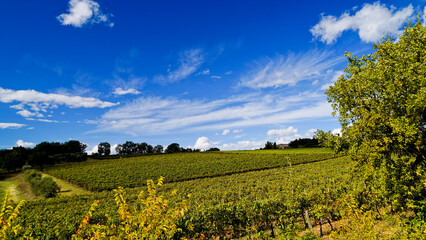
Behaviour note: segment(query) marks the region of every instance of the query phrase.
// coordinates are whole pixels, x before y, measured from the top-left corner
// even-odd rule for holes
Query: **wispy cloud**
[[[68,4],[69,5],[68,12],[62,14],[57,17],[58,21],[63,25],[70,25],[76,27],[81,27],[86,24],[104,23],[112,28],[115,25],[110,20],[111,15],[107,14],[103,14],[98,3],[92,0],[70,0]]]
[[[197,71],[202,64],[204,63],[205,59],[203,51],[200,48],[187,50],[181,53],[176,67],[171,69],[171,67],[167,70],[168,74],[166,75],[158,75],[154,77],[154,81],[164,84],[169,83],[173,83],[181,80],[187,77]]]
[[[140,94],[140,92],[133,88],[130,88],[125,90],[121,88],[115,88],[113,94],[116,95],[124,95],[129,94],[136,95]]]
[[[72,108],[103,108],[115,106],[120,103],[114,103],[110,102],[102,101],[96,98],[90,97],[70,96],[62,94],[50,93],[44,93],[33,90],[17,90],[5,89],[0,87],[0,102],[6,103],[21,102],[16,105],[12,105],[11,108],[20,110],[16,113],[24,117],[30,117],[34,116],[39,117],[43,117],[42,112],[47,112],[47,109],[57,108],[60,104]]]
[[[26,126],[25,124],[13,123],[0,123],[0,129],[8,129],[6,128],[16,129]]]
[[[228,135],[231,131],[229,129],[225,129],[222,133],[221,135],[225,135],[223,136]]]
[[[243,86],[256,89],[273,87],[275,88],[287,85],[292,86],[296,85],[299,81],[308,80],[314,80],[321,77],[331,68],[345,59],[342,57],[334,57],[331,52],[315,50],[312,50],[302,54],[288,54],[287,56],[279,55],[274,58],[267,58],[256,63],[254,69],[248,74],[242,77],[239,84]]]
[[[382,39],[386,35],[399,35],[402,33],[401,26],[405,23],[413,16],[414,10],[411,4],[408,6],[397,11],[394,6],[387,7],[385,4],[380,4],[380,1],[373,4],[366,4],[358,11],[353,16],[348,12],[343,13],[340,17],[322,15],[320,22],[310,29],[313,36],[328,44],[332,44],[341,36],[344,31],[349,30],[357,31],[362,41],[367,42],[376,42]]]
[[[330,116],[332,110],[322,93],[305,92],[300,94],[289,96],[285,96],[269,94],[263,95],[259,93],[247,95],[243,95],[212,101],[190,100],[184,99],[153,97],[142,97],[134,101],[117,108],[109,110],[98,120],[91,123],[98,123],[96,132],[115,132],[126,133],[134,135],[148,135],[203,131],[221,131],[221,133],[229,134],[230,129],[240,129],[244,127],[286,123],[306,119],[315,119]]]
[[[195,75],[209,75],[210,73],[210,69],[206,69],[204,70],[199,72]]]

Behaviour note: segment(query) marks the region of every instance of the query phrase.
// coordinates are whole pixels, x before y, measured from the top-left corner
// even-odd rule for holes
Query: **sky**
[[[131,141],[166,146],[175,142],[181,146],[202,149],[217,147],[223,150],[261,148],[268,141],[287,143],[293,139],[311,137],[317,129],[338,132],[340,127],[337,116],[332,116],[332,110],[324,91],[342,75],[347,62],[345,51],[359,56],[373,52],[373,45],[389,35],[397,38],[409,21],[415,21],[418,14],[424,22],[422,12],[426,10],[426,1],[268,1],[236,0],[231,1],[211,0],[159,1],[68,0],[46,1],[5,1],[0,10],[0,150],[17,146],[32,147],[41,142],[64,142],[75,139],[87,144],[89,153],[101,142],[108,142],[113,145]]]

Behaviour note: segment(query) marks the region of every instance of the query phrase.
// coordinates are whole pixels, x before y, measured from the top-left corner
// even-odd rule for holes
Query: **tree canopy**
[[[418,19],[415,24],[405,28],[404,32],[397,40],[388,38],[374,45],[375,52],[358,58],[350,53],[346,53],[349,62],[344,74],[326,92],[334,110],[334,114],[338,114],[342,129],[342,134],[351,144],[349,152],[354,160],[361,166],[366,166],[373,170],[375,176],[379,174],[377,170],[381,169],[382,174],[381,178],[385,195],[395,203],[396,208],[405,206],[410,201],[426,199],[425,182],[426,102],[426,29]]]

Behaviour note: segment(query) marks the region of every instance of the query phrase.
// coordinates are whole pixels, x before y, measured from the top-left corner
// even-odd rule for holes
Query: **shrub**
[[[50,177],[42,177],[42,173],[38,171],[33,169],[31,169],[29,170],[24,171],[24,180],[30,184],[31,191],[37,196],[42,196],[46,198],[54,197],[57,196],[60,189],[59,185]]]

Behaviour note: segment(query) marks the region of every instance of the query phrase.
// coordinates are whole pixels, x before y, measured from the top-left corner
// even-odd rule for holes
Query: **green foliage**
[[[7,192],[4,197],[3,203],[0,212],[0,239],[10,239],[15,237],[20,234],[25,230],[18,222],[19,215],[21,209],[25,203],[25,201],[20,201],[15,207],[12,201],[8,192]],[[27,233],[21,236],[24,238],[28,238]]]
[[[271,142],[267,141],[267,143],[266,143],[264,148],[262,149],[278,149],[278,147],[276,143],[277,142]]]
[[[426,198],[425,180],[426,158],[426,67],[426,28],[419,20],[413,25],[406,27],[402,36],[396,42],[389,38],[374,46],[374,53],[359,58],[347,53],[349,63],[345,70],[346,74],[340,77],[337,82],[326,91],[327,96],[340,120],[344,137],[351,143],[349,151],[360,169],[365,168],[367,172],[373,173],[366,178],[373,178],[372,182],[380,182],[383,195],[394,210],[402,210],[408,207],[414,210],[413,203]],[[369,171],[370,167],[376,171]]]
[[[256,170],[287,166],[286,155],[282,154],[263,154],[259,153],[253,154],[249,152],[245,153],[206,152],[204,153],[188,153],[166,154],[128,158],[86,162],[50,167],[45,170],[49,173],[54,176],[68,181],[90,190],[100,191],[105,190],[111,190],[119,186],[128,187],[136,187],[144,185],[147,180],[164,176],[167,182],[172,182],[207,177],[211,177]],[[332,153],[312,153],[310,154],[294,154],[288,155],[293,164],[300,164],[310,162],[320,161],[336,157]]]
[[[107,142],[101,142],[98,146],[98,154],[101,155],[106,155],[106,156],[110,155],[111,151],[111,145]]]
[[[314,139],[308,138],[299,138],[294,140],[289,143],[289,146],[293,148],[302,148],[317,147],[319,143],[317,139],[313,138]]]
[[[59,185],[50,177],[42,177],[41,171],[40,173],[39,171],[32,169],[23,172],[24,176],[24,180],[30,184],[31,190],[36,196],[42,196],[46,198],[55,197],[57,196],[60,189]]]
[[[270,231],[272,222],[277,237],[293,236],[297,239],[297,232],[303,228],[303,222],[301,212],[306,209],[313,213],[313,206],[331,204],[335,221],[340,216],[336,201],[344,195],[349,183],[356,182],[348,174],[351,163],[349,158],[343,157],[308,164],[292,165],[291,171],[286,167],[259,171],[255,171],[212,178],[202,178],[194,180],[164,184],[159,190],[158,195],[169,196],[176,188],[179,194],[169,198],[169,206],[173,208],[176,203],[187,201],[188,211],[179,222],[177,226],[183,230],[176,233],[176,237],[198,238],[202,232],[206,238],[221,237],[256,235],[259,231],[263,231],[265,237],[270,237]],[[88,210],[95,199],[99,200],[98,205],[89,220],[89,224],[99,223],[106,226],[109,221],[117,223],[120,219],[116,212],[115,193],[111,191],[105,191],[88,195],[54,198],[32,201],[28,202],[22,210],[22,226],[26,229],[31,229],[32,236],[37,239],[70,239],[77,231],[82,219],[86,216]],[[138,196],[141,190],[147,193],[147,187],[142,188],[126,189],[126,201],[129,207],[137,209]],[[331,216],[329,208],[325,208],[323,215]],[[280,154],[288,167],[286,155]],[[265,156],[272,156],[267,150]],[[252,161],[250,157],[245,161]],[[115,164],[122,164],[119,160]]]
[[[335,153],[347,152],[348,148],[349,148],[349,144],[348,140],[344,137],[343,136],[335,135],[330,131],[326,132],[318,129],[315,133],[314,136],[314,140],[315,138],[318,142],[320,146],[332,149]]]
[[[187,208],[184,202],[174,207],[169,207],[169,201],[157,193],[157,188],[163,186],[163,178],[159,178],[157,185],[151,180],[147,180],[147,195],[145,196],[144,192],[140,192],[134,208],[127,203],[125,191],[121,188],[114,190],[115,196],[115,200],[117,207],[117,212],[119,221],[114,222],[109,218],[108,224],[96,223],[90,223],[89,220],[93,215],[98,205],[98,200],[93,203],[88,213],[77,230],[77,234],[73,235],[73,239],[104,239],[108,238],[119,239],[172,239],[177,232],[182,231],[177,226],[177,222],[184,214]],[[174,196],[177,193],[173,192]]]

